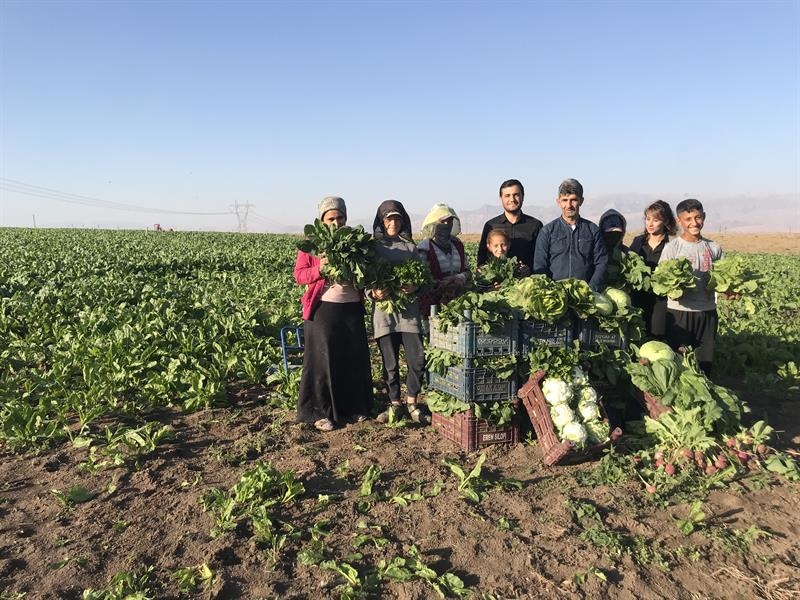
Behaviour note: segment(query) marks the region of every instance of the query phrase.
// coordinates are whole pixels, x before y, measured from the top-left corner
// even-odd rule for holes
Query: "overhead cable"
[[[15,193],[68,203],[107,209],[151,213],[182,215],[209,216],[229,215],[234,211],[212,212],[206,212],[184,211],[146,207],[104,200],[87,196],[73,194],[50,188],[42,187],[3,177],[0,177],[0,189]]]

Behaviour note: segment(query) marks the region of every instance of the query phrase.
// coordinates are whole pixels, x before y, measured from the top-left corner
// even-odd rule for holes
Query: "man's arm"
[[[608,254],[599,229],[593,233],[593,251],[594,271],[589,283],[590,287],[595,291],[601,291],[603,287],[608,265]]]
[[[550,233],[549,227],[545,226],[539,232],[536,238],[534,254],[533,269],[533,274],[549,274],[549,265],[550,259],[549,254],[550,241],[549,243]]]

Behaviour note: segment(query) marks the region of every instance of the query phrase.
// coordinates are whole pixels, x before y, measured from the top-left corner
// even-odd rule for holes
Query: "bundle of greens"
[[[462,401],[448,394],[431,390],[426,393],[426,400],[428,407],[431,412],[447,416],[466,411],[470,409],[470,404]]]
[[[439,308],[437,314],[439,329],[445,333],[451,325],[456,325],[462,322],[471,321],[478,325],[484,333],[488,333],[493,323],[503,323],[515,317],[508,303],[499,291],[480,293],[472,291],[461,295]]]
[[[425,352],[426,368],[429,373],[435,373],[441,376],[446,376],[449,367],[463,364],[463,359],[453,352],[442,348],[428,347]]]
[[[351,227],[347,226],[331,227],[316,219],[313,224],[309,224],[304,227],[305,239],[297,243],[297,249],[319,257],[326,256],[327,263],[321,270],[322,276],[336,283],[351,283],[357,287],[363,288],[375,277],[370,274],[370,270],[376,263],[372,236],[364,231],[363,226]]]
[[[567,312],[567,294],[561,284],[552,280],[545,275],[533,275],[519,280],[504,290],[503,293],[509,305],[520,311],[523,319],[532,319],[552,323],[558,321]]]
[[[372,287],[387,290],[390,295],[388,299],[376,301],[376,307],[388,314],[400,313],[408,307],[417,293],[406,293],[402,288],[407,287],[426,288],[432,284],[433,278],[428,264],[416,258],[413,258],[402,262],[390,263],[386,261],[379,261],[384,267],[377,267],[375,281],[371,282]]]
[[[621,266],[622,287],[638,291],[649,291],[651,288],[651,271],[640,255],[634,252],[628,252],[624,254]]]
[[[603,292],[594,294],[597,311],[595,315],[599,328],[605,331],[618,332],[625,337],[632,339],[639,339],[643,333],[644,323],[641,309],[633,306],[629,295],[624,290],[608,287]],[[611,310],[608,310],[608,302],[611,306]]]
[[[652,290],[655,294],[668,297],[672,299],[677,299],[681,297],[685,289],[690,289],[696,287],[696,281],[692,267],[687,258],[678,258],[674,259],[669,259],[659,263],[653,272],[651,278],[651,284]]]
[[[664,343],[652,341],[635,350],[639,356],[639,361],[625,365],[634,386],[658,399],[662,405],[670,407],[675,412],[697,411],[694,417],[703,427],[706,432],[717,435],[732,435],[740,430],[742,415],[750,410],[733,392],[712,382],[698,369],[694,353],[690,351],[682,356],[675,353]]]
[[[742,256],[738,255],[725,258],[713,263],[711,268],[708,289],[731,296],[749,295],[757,290],[761,277],[758,273],[748,269]]]
[[[636,252],[624,252],[616,246],[609,254],[607,271],[605,280],[608,286],[628,290],[649,291],[651,286],[650,281],[651,271],[642,258]]]
[[[476,289],[483,291],[491,289],[504,287],[514,282],[516,274],[519,272],[519,265],[516,258],[509,258],[504,256],[498,257],[491,256],[487,262],[476,270],[473,281]]]
[[[596,313],[595,296],[588,283],[584,280],[572,279],[565,279],[558,282],[565,292],[567,301],[568,308],[574,312],[578,318],[583,320]]]

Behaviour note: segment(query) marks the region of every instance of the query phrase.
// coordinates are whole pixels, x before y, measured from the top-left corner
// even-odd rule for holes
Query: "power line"
[[[73,204],[88,206],[98,208],[136,212],[181,215],[209,216],[230,215],[234,211],[216,212],[203,212],[183,211],[145,207],[123,203],[107,201],[101,199],[65,192],[58,190],[30,184],[0,176],[0,189],[15,193]]]

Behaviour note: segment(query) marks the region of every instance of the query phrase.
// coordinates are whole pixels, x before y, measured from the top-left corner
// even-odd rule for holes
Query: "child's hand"
[[[373,289],[371,293],[373,298],[374,299],[380,301],[385,300],[389,298],[391,294],[388,289],[381,288]]]

